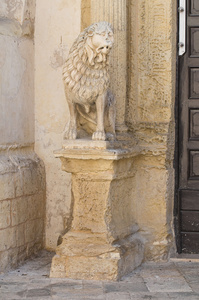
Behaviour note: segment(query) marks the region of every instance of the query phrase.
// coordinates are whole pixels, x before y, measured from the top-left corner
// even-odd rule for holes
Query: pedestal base
[[[56,152],[56,156],[61,158],[63,171],[72,173],[72,200],[73,216],[71,228],[63,237],[62,242],[56,249],[56,254],[52,262],[50,277],[66,277],[76,279],[111,280],[118,280],[123,276],[131,272],[135,268],[141,264],[143,258],[144,244],[139,232],[139,228],[136,224],[134,205],[135,177],[135,172],[133,167],[137,152],[125,146],[119,147],[121,144],[116,145],[114,148],[110,148],[110,144],[105,142],[92,142],[88,150],[86,141],[82,141],[82,150],[81,147],[81,141],[76,141],[64,145],[64,149]]]
[[[63,278],[83,279],[92,280],[109,280],[116,281],[126,274],[131,273],[134,269],[140,265],[143,259],[143,251],[144,253],[143,241],[137,233],[121,241],[114,245],[109,244],[104,235],[75,232],[70,233],[65,235],[62,245],[57,248],[56,254],[53,259],[51,268],[50,277]]]

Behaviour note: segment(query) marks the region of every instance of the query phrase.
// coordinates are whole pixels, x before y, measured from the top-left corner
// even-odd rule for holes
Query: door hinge
[[[178,9],[179,17],[179,31],[178,50],[179,56],[182,56],[186,51],[186,0],[179,0],[179,5]]]

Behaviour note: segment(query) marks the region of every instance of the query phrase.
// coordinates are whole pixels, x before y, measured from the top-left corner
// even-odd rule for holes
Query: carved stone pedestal
[[[124,275],[131,272],[134,268],[141,264],[143,257],[143,241],[138,231],[139,227],[135,224],[133,203],[134,197],[134,170],[133,165],[137,154],[135,150],[117,149],[116,145],[107,142],[81,141],[69,141],[64,146],[62,150],[57,151],[55,155],[61,159],[63,171],[72,173],[72,206],[73,214],[71,228],[63,237],[62,243],[57,248],[52,263],[50,277],[65,277],[77,279],[110,280],[118,280]]]

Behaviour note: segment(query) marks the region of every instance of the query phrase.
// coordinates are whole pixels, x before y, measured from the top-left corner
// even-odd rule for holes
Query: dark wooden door
[[[178,76],[179,80],[179,140],[178,146],[179,152],[179,174],[178,195],[179,199],[178,214],[179,219],[178,228],[178,252],[187,253],[199,253],[199,0],[186,0],[186,32],[185,53],[179,57],[179,72]]]

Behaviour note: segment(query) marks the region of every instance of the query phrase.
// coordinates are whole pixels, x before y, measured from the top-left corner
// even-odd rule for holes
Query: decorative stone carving
[[[105,22],[99,22],[94,24],[93,24],[84,30],[75,41],[69,53],[69,56],[63,68],[63,76],[66,98],[68,102],[70,113],[70,122],[69,127],[65,132],[64,138],[69,139],[77,139],[77,124],[87,132],[91,132],[95,125],[95,129],[91,139],[98,140],[115,139],[115,102],[114,97],[109,88],[109,76],[108,72],[109,62],[109,54],[113,44],[113,32],[109,23]]]

